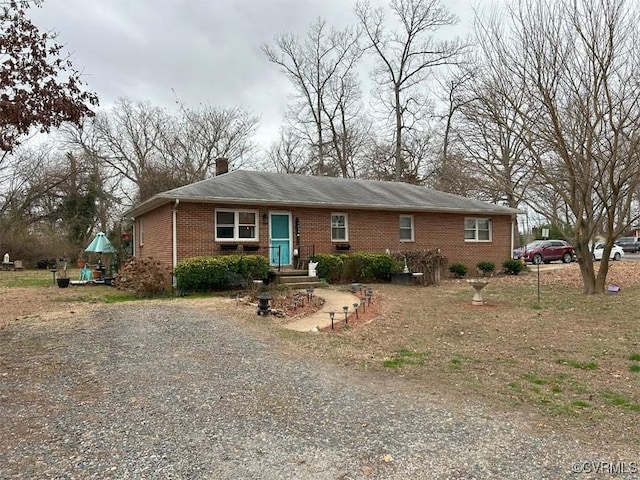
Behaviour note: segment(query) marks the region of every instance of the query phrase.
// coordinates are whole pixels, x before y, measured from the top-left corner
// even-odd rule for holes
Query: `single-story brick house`
[[[158,194],[136,206],[126,213],[133,219],[134,256],[139,257],[153,257],[172,267],[188,257],[234,252],[258,253],[270,257],[270,264],[296,267],[297,260],[312,253],[410,251],[439,248],[450,262],[459,262],[471,267],[484,259],[500,265],[512,255],[517,210],[405,183],[236,170],[228,173],[223,170],[213,178]]]

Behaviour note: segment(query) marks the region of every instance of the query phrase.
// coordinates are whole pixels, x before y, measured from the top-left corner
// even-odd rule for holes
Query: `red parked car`
[[[560,260],[564,263],[568,263],[574,261],[576,257],[574,248],[567,242],[560,240],[543,240],[541,241],[535,241],[522,248],[518,253],[518,257],[523,259],[524,261],[534,263],[532,264],[549,263],[552,261]]]

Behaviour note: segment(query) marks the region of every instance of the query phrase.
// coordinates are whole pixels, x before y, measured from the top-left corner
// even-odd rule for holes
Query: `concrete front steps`
[[[272,271],[274,278],[274,283],[278,284],[282,284],[294,290],[312,288],[318,288],[324,286],[323,282],[319,281],[318,276],[312,277],[308,276],[308,270],[284,270],[278,271],[274,270]]]

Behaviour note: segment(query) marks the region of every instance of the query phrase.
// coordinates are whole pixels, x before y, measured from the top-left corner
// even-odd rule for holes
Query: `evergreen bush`
[[[358,252],[349,256],[348,261],[355,265],[354,271],[355,277],[347,279],[351,281],[390,281],[392,273],[399,272],[402,268],[394,258],[386,254],[378,253]]]
[[[314,260],[318,262],[317,272],[319,277],[323,278],[330,283],[349,281],[389,281],[391,277],[391,273],[399,271],[401,268],[396,259],[389,255],[383,253],[363,252],[358,252],[351,254],[319,254],[315,255]]]
[[[525,263],[520,260],[514,259],[509,259],[502,264],[505,273],[512,275],[517,275],[526,268]]]
[[[335,283],[341,281],[343,277],[344,262],[343,258],[347,255],[321,254],[315,254],[313,261],[318,262],[317,271],[317,276],[324,279],[330,283]]]
[[[449,267],[449,271],[457,278],[461,278],[465,276],[466,275],[468,271],[468,266],[467,268],[464,264],[458,263],[452,263]]]
[[[487,275],[493,273],[495,270],[495,263],[490,261],[481,261],[476,264],[476,267],[484,274],[482,275]]]
[[[202,292],[241,287],[254,280],[263,280],[267,278],[269,271],[268,259],[260,255],[219,255],[217,256],[203,256],[186,259],[177,265],[175,271],[178,289],[183,292]]]

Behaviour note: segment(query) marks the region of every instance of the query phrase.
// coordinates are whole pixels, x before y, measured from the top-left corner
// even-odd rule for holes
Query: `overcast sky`
[[[195,106],[200,103],[229,107],[240,106],[262,117],[262,126],[258,134],[258,141],[265,145],[274,140],[281,123],[290,86],[275,65],[269,63],[260,49],[261,44],[271,43],[277,33],[291,32],[303,35],[318,17],[325,18],[329,24],[340,28],[356,22],[352,12],[355,0],[45,0],[42,8],[32,9],[30,16],[40,28],[58,32],[58,39],[72,55],[73,66],[82,71],[89,88],[98,94],[102,108],[108,108],[120,97],[148,101],[155,105],[172,108],[177,98],[188,106]],[[441,0],[461,20],[456,30],[464,35],[471,30],[472,5],[478,5],[478,0]],[[384,0],[371,0],[372,5],[385,5]]]

